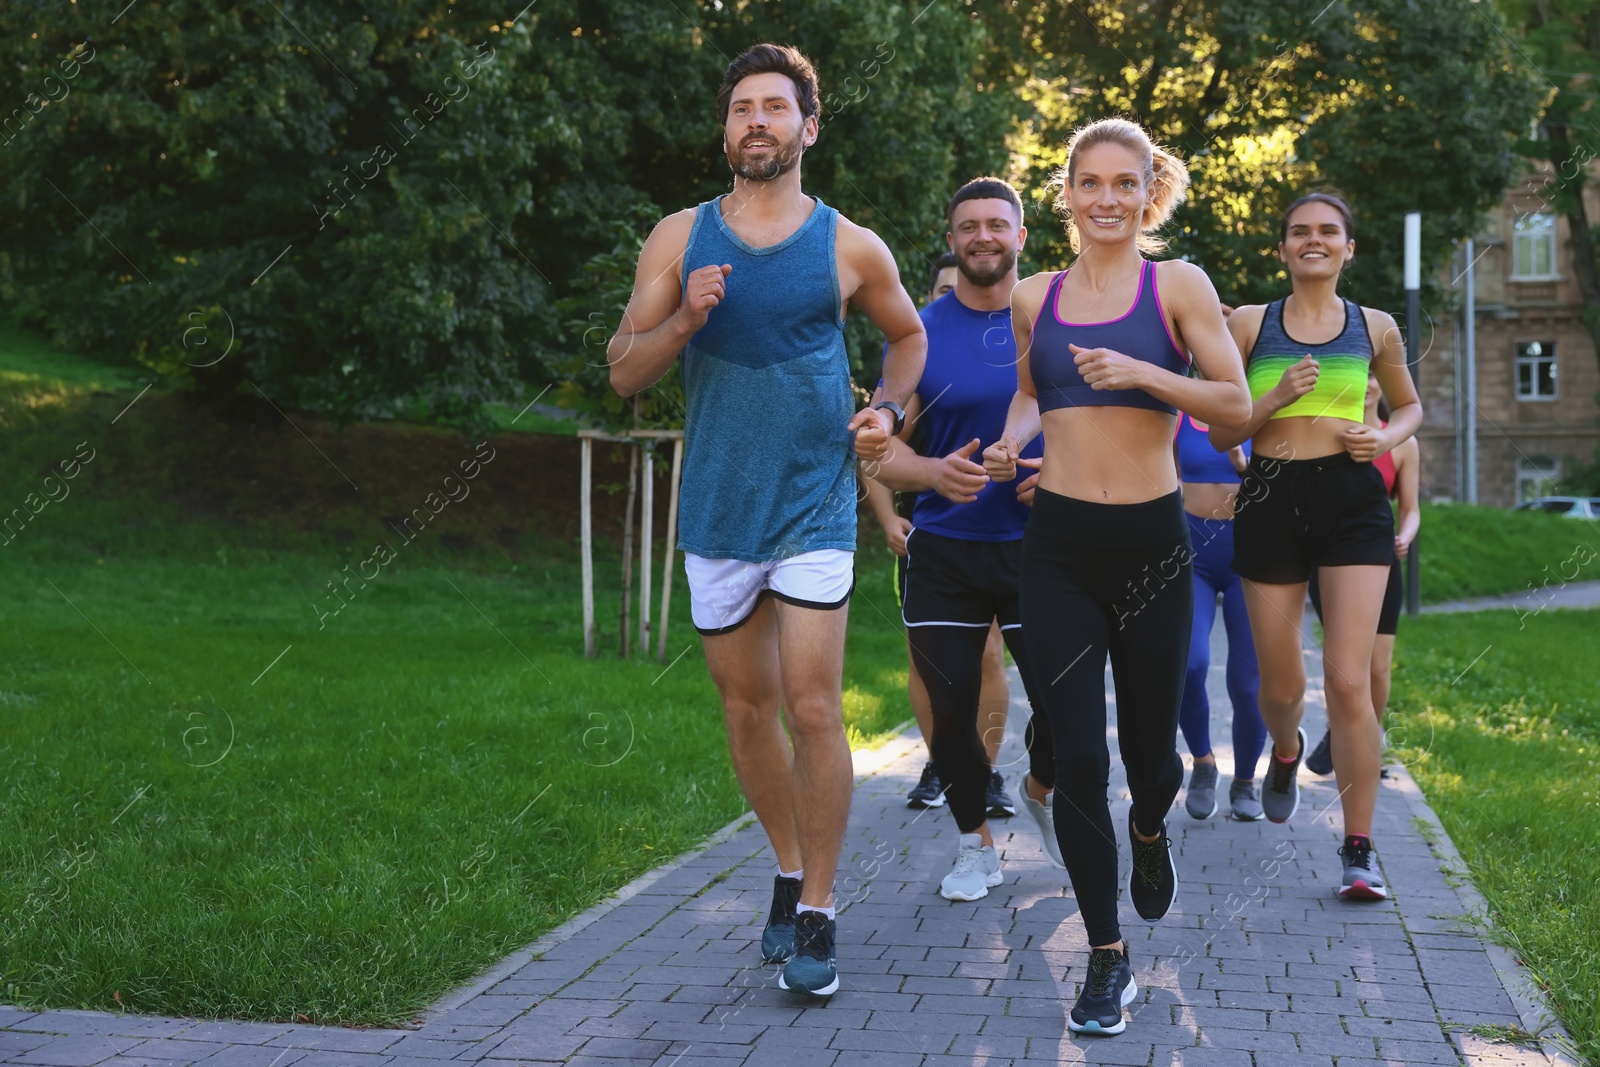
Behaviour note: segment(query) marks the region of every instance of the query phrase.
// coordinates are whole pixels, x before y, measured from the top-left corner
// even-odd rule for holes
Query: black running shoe
[[[925,808],[935,808],[944,806],[946,802],[942,786],[932,761],[926,761],[918,783],[908,795],[907,802],[908,807]]]
[[[1344,859],[1344,872],[1341,886],[1335,890],[1340,899],[1355,900],[1387,900],[1388,893],[1382,877],[1373,862],[1373,849],[1370,839],[1363,835],[1348,835],[1338,854]]]
[[[1306,738],[1303,729],[1297,729],[1297,737],[1299,748],[1295,759],[1287,763],[1279,759],[1270,744],[1268,750],[1268,766],[1261,800],[1267,818],[1272,822],[1280,824],[1288,822],[1298,809],[1300,793],[1296,779],[1298,770],[1307,752]]]
[[[1144,842],[1135,837],[1133,815],[1130,808],[1128,821],[1132,863],[1129,879],[1129,895],[1137,913],[1147,922],[1156,923],[1166,915],[1175,899],[1177,880],[1175,866],[1171,854],[1171,842],[1164,822],[1157,841]]]
[[[1016,808],[1006,788],[1000,772],[992,772],[986,794],[987,814],[991,817],[1010,817],[1016,815]]]
[[[780,875],[775,877],[771,909],[761,942],[763,962],[778,963],[787,961],[794,953],[796,908],[801,895],[802,883],[799,879],[786,878]]]
[[[1121,1034],[1127,1026],[1122,1011],[1137,996],[1137,988],[1125,950],[1105,949],[1091,949],[1087,976],[1077,1001],[1069,1014],[1068,1025],[1072,1033]]]
[[[1331,753],[1331,732],[1325,730],[1324,735],[1305,761],[1306,768],[1319,775],[1324,776],[1333,773],[1333,763]]]
[[[795,953],[785,965],[777,983],[781,989],[818,996],[829,996],[838,990],[839,984],[835,955],[836,922],[819,912],[809,911],[797,915]]]

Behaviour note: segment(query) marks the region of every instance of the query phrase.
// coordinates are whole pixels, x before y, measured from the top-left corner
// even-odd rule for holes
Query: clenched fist
[[[1277,404],[1278,411],[1288,406],[1311,391],[1315,386],[1320,373],[1320,364],[1308,354],[1298,362],[1285,370],[1269,394]]]
[[[887,457],[895,418],[885,409],[866,408],[857,412],[847,425],[847,430],[854,435],[854,449],[858,458],[865,461],[880,461]]]
[[[687,277],[680,305],[677,312],[692,331],[697,331],[706,324],[711,310],[720,304],[726,293],[725,280],[733,268],[728,264],[704,266],[693,271]]]

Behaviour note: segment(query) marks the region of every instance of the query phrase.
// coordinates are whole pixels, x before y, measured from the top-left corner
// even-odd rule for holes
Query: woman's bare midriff
[[[1252,441],[1252,457],[1269,458],[1285,461],[1315,459],[1345,451],[1342,434],[1345,429],[1361,424],[1349,420],[1331,417],[1292,416],[1286,418],[1269,420],[1256,434]]]
[[[1207,483],[1186,482],[1182,484],[1184,510],[1193,516],[1206,519],[1231,520],[1234,516],[1234,502],[1240,487],[1234,483]]]
[[[1174,416],[1150,410],[1122,407],[1057,408],[1042,414],[1045,459],[1038,485],[1051,493],[1089,502],[1115,504],[1140,503],[1166,496],[1178,489],[1172,442],[1176,428]]]

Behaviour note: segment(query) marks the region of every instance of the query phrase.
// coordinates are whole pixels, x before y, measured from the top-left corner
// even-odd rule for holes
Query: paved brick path
[[[1179,804],[1171,818],[1180,882],[1177,907],[1159,926],[1147,927],[1122,906],[1140,993],[1123,1036],[1074,1039],[1064,1022],[1085,967],[1083,928],[1062,873],[1045,863],[1026,815],[995,824],[1006,880],[979,903],[948,904],[935,891],[953,856],[955,829],[947,812],[912,813],[902,802],[924,759],[918,741],[905,737],[861,758],[850,831],[839,877],[841,992],[822,1005],[777,990],[775,969],[759,965],[757,944],[769,901],[772,865],[754,824],[732,827],[703,849],[645,878],[435,1006],[421,1029],[365,1031],[0,1008],[0,1062],[75,1067],[206,1063],[218,1067],[410,1067],[453,1059],[498,1064],[564,1062],[577,1067],[637,1064],[811,1067],[1056,1063],[1265,1067],[1269,1064],[1547,1064],[1560,1055],[1492,1040],[1510,1028],[1538,1029],[1545,1019],[1507,953],[1484,942],[1460,918],[1481,908],[1481,899],[1453,873],[1465,868],[1409,775],[1399,768],[1383,787],[1375,836],[1394,902],[1347,905],[1331,895],[1340,874],[1334,786],[1306,773],[1301,812],[1289,827],[1188,819]],[[1225,777],[1231,770],[1219,648],[1212,674],[1213,734]],[[1019,774],[1021,722],[1014,722],[1001,756],[1011,781]],[[1125,822],[1126,793],[1114,759],[1113,821]],[[1317,690],[1306,729],[1314,742],[1324,723]]]

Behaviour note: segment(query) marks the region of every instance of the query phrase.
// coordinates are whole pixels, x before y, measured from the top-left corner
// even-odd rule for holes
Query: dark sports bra
[[[1063,407],[1124,406],[1176,414],[1176,409],[1141,389],[1095,390],[1083,380],[1068,344],[1084,348],[1106,347],[1187,377],[1191,361],[1173,339],[1164,316],[1155,279],[1155,262],[1143,261],[1138,292],[1132,308],[1121,318],[1101,323],[1067,323],[1059,317],[1058,302],[1066,271],[1058,273],[1050,285],[1033,329],[1030,351],[1030,368],[1041,413]]]

